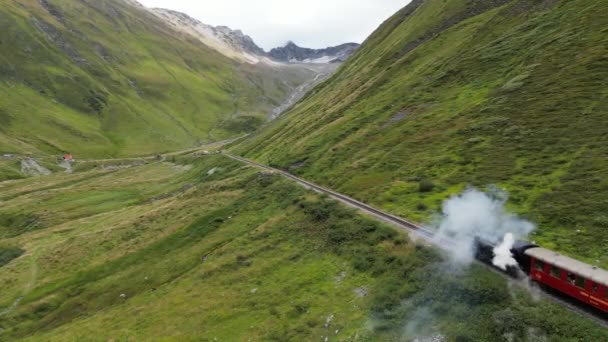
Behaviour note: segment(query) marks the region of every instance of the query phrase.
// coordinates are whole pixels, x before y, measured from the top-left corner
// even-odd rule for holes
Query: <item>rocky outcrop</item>
[[[53,16],[55,19],[63,24],[65,24],[65,19],[62,13],[54,6],[47,1],[49,0],[39,0],[40,5],[46,10],[47,10],[49,14]]]
[[[198,39],[206,45],[231,58],[254,64],[259,62],[266,58],[266,52],[255,43],[252,38],[245,34],[240,30],[234,30],[225,26],[213,26],[205,24],[183,13],[171,10],[155,8],[149,10],[154,14],[178,31],[190,34]]]
[[[44,34],[47,39],[54,44],[65,53],[66,53],[73,62],[80,66],[86,65],[87,63],[86,59],[81,56],[80,54],[72,45],[62,34],[59,30],[52,25],[34,16],[31,20],[34,27],[36,27],[40,32]]]
[[[265,51],[256,44],[250,36],[246,35],[240,30],[233,30],[226,26],[218,26],[211,29],[214,33],[232,46],[239,48],[247,52],[262,56],[265,55]]]
[[[21,161],[21,173],[27,176],[43,176],[50,175],[51,173],[52,172],[39,164],[33,159],[29,158],[26,158]]]

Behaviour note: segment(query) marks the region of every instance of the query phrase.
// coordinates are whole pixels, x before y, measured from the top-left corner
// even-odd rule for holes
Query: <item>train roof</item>
[[[584,277],[600,284],[608,286],[608,271],[582,262],[547,249],[540,247],[534,247],[525,251],[525,254],[536,259],[538,259]]]

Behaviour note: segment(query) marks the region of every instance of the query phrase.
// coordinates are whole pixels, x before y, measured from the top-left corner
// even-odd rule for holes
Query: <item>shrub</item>
[[[240,116],[235,118],[229,119],[222,123],[221,127],[229,131],[236,132],[252,132],[264,124],[264,120],[260,118],[252,116]]]
[[[432,181],[427,179],[424,179],[419,182],[419,192],[425,193],[426,192],[430,192],[434,190],[435,185]]]
[[[302,202],[300,206],[307,214],[311,216],[314,221],[318,222],[322,222],[327,220],[331,215],[332,211],[337,206],[333,203],[327,200],[323,200],[316,202]]]
[[[252,265],[252,262],[245,256],[241,255],[237,255],[236,258],[236,262],[238,265],[248,267]]]
[[[0,267],[4,266],[5,265],[22,255],[25,251],[17,247],[0,247]]]

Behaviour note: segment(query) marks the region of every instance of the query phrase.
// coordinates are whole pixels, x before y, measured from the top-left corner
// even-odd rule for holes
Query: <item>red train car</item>
[[[564,293],[604,312],[608,312],[608,271],[587,264],[541,247],[528,248],[524,253],[530,260],[530,275],[531,279],[545,285]]]

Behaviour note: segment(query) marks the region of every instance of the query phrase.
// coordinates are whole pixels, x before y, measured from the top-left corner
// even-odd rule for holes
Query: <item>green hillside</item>
[[[57,154],[68,150],[81,157],[138,155],[189,147],[201,142],[221,140],[256,128],[263,122],[273,107],[281,103],[301,81],[311,74],[304,70],[273,70],[238,64],[188,36],[176,33],[153,15],[122,0],[6,0],[0,7],[0,153]]]
[[[392,341],[439,335],[451,340],[498,341],[506,334],[522,339],[600,341],[608,339],[608,331],[554,304],[533,299],[527,292],[509,287],[503,277],[477,265],[457,273],[448,272],[437,251],[411,241],[405,235],[305,189],[280,176],[263,173],[222,156],[201,157],[175,156],[164,162],[153,161],[121,169],[109,168],[123,163],[113,162],[78,172],[0,183],[0,340],[63,341],[155,340],[178,341],[293,341],[332,340]]]
[[[274,68],[239,64],[174,31],[125,0],[5,0],[0,7],[0,341],[564,341],[608,341],[608,329],[543,297],[533,284],[511,280],[477,263],[455,266],[443,252],[396,229],[283,177],[208,151],[226,148],[224,143],[200,146],[204,142],[240,136],[261,126],[268,112],[309,75],[303,68]],[[495,183],[510,190],[510,207],[541,224],[534,240],[608,266],[606,179],[607,159],[608,1],[415,0],[378,29],[353,58],[282,117],[231,147],[238,153],[283,168],[397,214],[423,222],[435,213],[446,198],[470,185],[484,188]],[[64,172],[54,155],[66,150],[77,154],[72,173]],[[20,168],[50,169],[51,175],[26,178]]]
[[[532,240],[608,268],[608,201],[606,197],[608,190],[608,66],[608,1],[464,0],[428,0],[413,2],[384,23],[333,77],[315,89],[283,118],[235,149],[238,153],[275,165],[405,217],[424,222],[439,209],[443,200],[470,185],[483,189],[494,183],[509,190],[511,207],[540,225]]]

